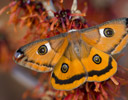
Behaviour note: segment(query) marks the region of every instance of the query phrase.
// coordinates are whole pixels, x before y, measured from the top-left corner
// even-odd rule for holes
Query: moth
[[[106,80],[113,76],[116,73],[117,69],[117,63],[113,57],[111,56],[118,53],[122,51],[122,50],[126,45],[128,41],[128,18],[121,18],[119,19],[111,20],[99,25],[84,29],[76,30],[61,34],[55,36],[50,38],[35,41],[22,47],[15,52],[14,59],[16,63],[23,66],[38,72],[47,72],[52,71],[51,76],[51,83],[53,87],[54,88],[60,90],[71,90],[78,87],[86,82],[101,82]]]

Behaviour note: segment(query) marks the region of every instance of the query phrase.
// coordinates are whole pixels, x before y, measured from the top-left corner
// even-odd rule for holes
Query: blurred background
[[[30,70],[17,65],[13,62],[12,57],[16,49],[17,49],[22,45],[26,44],[28,42],[24,42],[20,43],[18,41],[22,39],[26,33],[27,27],[25,26],[21,28],[20,26],[16,26],[15,24],[9,23],[9,16],[8,12],[10,8],[7,9],[7,10],[0,15],[0,100],[21,100],[25,91],[28,90],[30,90],[34,88],[39,84],[38,77],[36,76],[34,76],[34,72],[30,71]],[[78,9],[82,11],[85,6],[87,6],[86,19],[89,26],[91,26],[99,24],[103,22],[117,18],[124,17],[128,17],[128,0],[78,0]],[[128,67],[128,46],[123,50],[122,54],[124,54],[120,59],[118,63],[122,66],[124,67]],[[0,0],[0,9],[1,9],[6,6],[11,2],[14,0]],[[72,0],[63,0],[64,2],[63,4],[65,9],[70,9],[72,4]],[[58,0],[53,0],[53,2],[60,1]],[[28,98],[26,99],[30,100],[32,99]]]

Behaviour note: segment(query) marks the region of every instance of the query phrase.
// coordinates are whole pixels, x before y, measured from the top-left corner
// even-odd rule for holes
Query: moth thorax
[[[74,50],[78,57],[79,56],[80,58],[80,46],[77,44],[74,45]]]

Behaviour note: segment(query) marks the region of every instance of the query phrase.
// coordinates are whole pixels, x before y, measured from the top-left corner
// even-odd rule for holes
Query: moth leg
[[[95,86],[94,92],[95,91],[96,92],[100,92],[100,88],[99,90],[100,86],[100,83],[98,82],[94,82]]]

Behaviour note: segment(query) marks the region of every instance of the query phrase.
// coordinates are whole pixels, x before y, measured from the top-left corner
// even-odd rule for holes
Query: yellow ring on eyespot
[[[102,61],[101,57],[97,54],[93,56],[93,62],[97,64],[100,64]]]
[[[61,71],[64,73],[66,73],[68,71],[69,67],[66,63],[63,63],[61,67]]]
[[[112,37],[114,34],[114,30],[111,28],[105,28],[104,31],[104,35],[107,37]]]
[[[45,55],[48,51],[47,47],[45,45],[41,45],[38,49],[38,54],[41,55]]]

